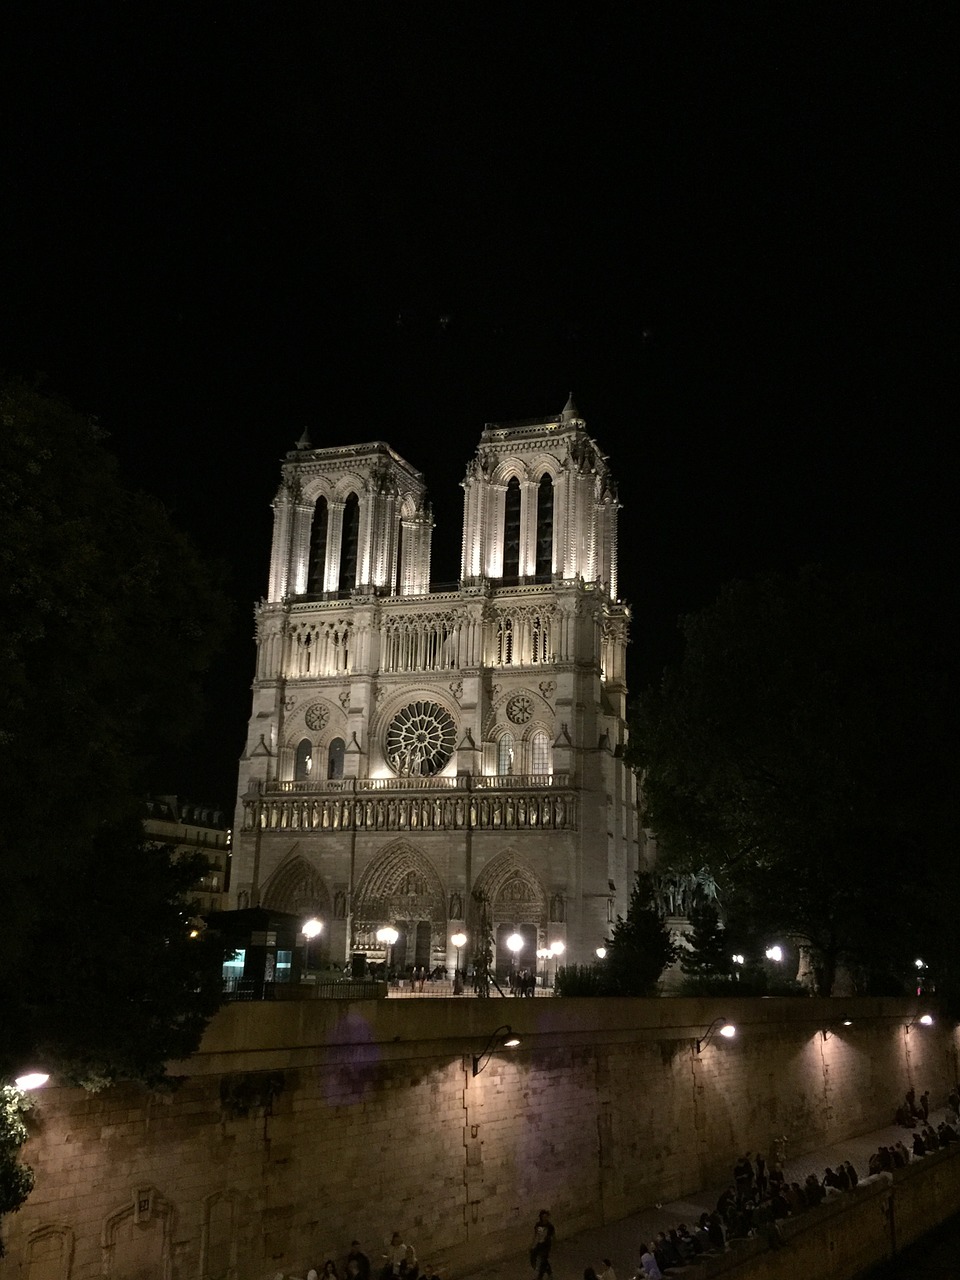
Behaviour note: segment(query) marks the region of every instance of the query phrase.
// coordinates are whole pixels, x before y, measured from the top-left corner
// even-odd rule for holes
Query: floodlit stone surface
[[[945,1094],[953,1080],[955,1046],[952,1028],[904,1029],[916,1012],[913,1002],[877,1000],[517,1000],[450,1000],[233,1004],[214,1019],[198,1056],[171,1069],[186,1081],[170,1096],[125,1086],[95,1095],[48,1087],[38,1097],[25,1157],[37,1172],[37,1187],[22,1211],[4,1223],[9,1256],[0,1266],[2,1280],[220,1276],[257,1280],[281,1272],[300,1275],[327,1256],[342,1258],[355,1236],[377,1257],[385,1235],[399,1227],[416,1243],[420,1256],[453,1273],[475,1270],[482,1261],[521,1252],[528,1243],[531,1211],[548,1204],[568,1233],[726,1178],[738,1151],[763,1149],[785,1136],[792,1155],[882,1126],[909,1085]],[[471,1074],[471,1058],[504,1021],[522,1038],[517,1050],[498,1049],[478,1077]],[[695,1041],[720,1014],[737,1023],[739,1035],[695,1050]]]

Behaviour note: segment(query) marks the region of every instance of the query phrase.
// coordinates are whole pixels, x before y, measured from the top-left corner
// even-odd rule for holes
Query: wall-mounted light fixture
[[[908,1034],[913,1027],[921,1026],[928,1027],[933,1025],[935,1020],[929,1013],[916,1016],[909,1022],[905,1024],[905,1029]]]
[[[45,1073],[37,1071],[23,1073],[14,1080],[15,1087],[19,1090],[24,1092],[36,1089],[41,1087],[47,1083],[49,1079],[49,1075]]]
[[[821,1030],[822,1039],[825,1041],[837,1033],[834,1030],[828,1027],[823,1027]],[[852,1020],[848,1019],[843,1019],[840,1025],[844,1027],[848,1027],[852,1025]]]
[[[714,1033],[730,1039],[736,1035],[736,1026],[728,1021],[725,1017],[718,1017],[713,1020],[706,1030],[696,1042],[696,1053],[699,1055]]]
[[[494,1051],[498,1048],[517,1048],[520,1043],[520,1038],[514,1034],[509,1024],[499,1027],[492,1033],[482,1051],[472,1056],[472,1074],[475,1078],[487,1065]]]

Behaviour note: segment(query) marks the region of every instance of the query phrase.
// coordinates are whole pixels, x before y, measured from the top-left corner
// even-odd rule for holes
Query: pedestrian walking
[[[550,1212],[546,1209],[541,1209],[534,1230],[534,1237],[530,1252],[530,1264],[537,1272],[538,1280],[545,1276],[552,1276],[552,1269],[549,1257],[555,1235],[555,1228],[550,1219]]]

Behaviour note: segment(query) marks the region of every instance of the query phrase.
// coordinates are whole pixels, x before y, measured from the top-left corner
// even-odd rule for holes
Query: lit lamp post
[[[320,920],[314,917],[306,921],[301,928],[301,932],[304,937],[304,972],[306,973],[309,969],[309,950],[310,942],[322,932],[323,924]]]
[[[783,958],[783,951],[780,945],[776,944],[766,949],[765,954],[766,958],[776,963],[782,962]]]
[[[556,971],[559,958],[565,951],[565,944],[561,941],[557,940],[550,944],[550,952],[554,959],[554,988],[556,979]]]
[[[515,995],[517,991],[517,964],[518,956],[524,945],[524,938],[517,932],[515,932],[506,939],[506,944],[512,955],[512,984]]]
[[[460,931],[451,936],[451,941],[457,952],[453,995],[459,995],[463,993],[463,984],[460,966],[460,958],[461,948],[467,943],[467,938],[465,934]]]
[[[31,1071],[19,1076],[14,1080],[14,1084],[17,1089],[23,1092],[30,1091],[41,1087],[47,1083],[50,1077],[47,1073],[36,1071]]]
[[[739,982],[740,978],[740,971],[741,967],[744,963],[744,955],[737,953],[732,955],[732,961],[735,967],[734,969],[734,973],[736,981]]]
[[[384,945],[387,982],[389,983],[389,977],[392,960],[392,949],[398,939],[399,935],[398,931],[391,926],[387,926],[377,931],[376,937],[377,941]]]
[[[604,960],[606,956],[607,952],[606,948],[603,946],[599,946],[601,947],[597,947],[595,953],[599,960]]]

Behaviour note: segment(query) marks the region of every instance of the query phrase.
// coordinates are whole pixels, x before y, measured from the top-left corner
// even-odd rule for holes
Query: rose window
[[[515,724],[523,724],[530,720],[533,713],[533,702],[531,697],[525,694],[517,694],[508,702],[506,710],[508,719]]]
[[[428,701],[416,701],[403,708],[390,723],[386,737],[386,753],[389,764],[400,776],[429,776],[438,773],[451,757],[455,742],[455,724],[449,713],[436,703]]]
[[[329,713],[327,709],[320,703],[315,703],[308,708],[305,714],[305,721],[308,728],[314,731],[321,731],[326,725]]]

